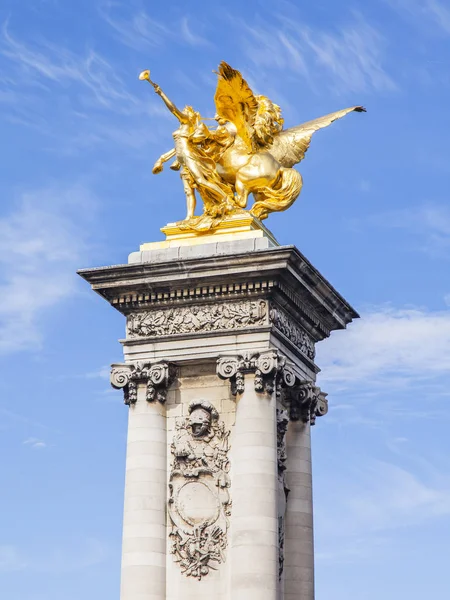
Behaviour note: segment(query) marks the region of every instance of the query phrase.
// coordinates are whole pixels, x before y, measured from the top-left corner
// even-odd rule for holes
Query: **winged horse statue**
[[[174,148],[162,155],[153,166],[153,173],[161,172],[166,161],[175,158],[171,168],[180,171],[187,199],[187,215],[183,223],[188,229],[205,230],[216,227],[220,221],[233,214],[246,212],[249,196],[253,193],[254,203],[249,212],[258,219],[265,219],[271,212],[287,210],[298,197],[302,188],[302,176],[293,167],[304,158],[314,133],[351,112],[366,112],[362,106],[350,107],[288,129],[283,128],[284,123],[279,106],[263,95],[255,95],[239,71],[222,62],[217,70],[218,81],[215,97],[217,128],[208,127],[199,113],[189,106],[179,110],[150,77],[150,71],[143,71],[139,78],[148,80],[169,109],[179,120],[180,126],[174,133]],[[203,201],[204,211],[201,216],[194,216],[196,201],[195,190]]]

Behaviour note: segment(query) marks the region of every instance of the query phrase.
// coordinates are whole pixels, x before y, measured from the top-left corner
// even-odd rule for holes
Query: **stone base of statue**
[[[237,219],[233,226],[242,229],[188,237],[173,224],[166,227],[167,242],[146,245],[130,256],[129,264],[80,271],[85,280],[127,319],[123,364],[113,365],[111,380],[115,388],[122,388],[129,411],[123,534],[121,600],[314,600],[313,519],[310,426],[328,410],[325,395],[316,386],[315,343],[327,337],[332,330],[344,328],[357,314],[294,246],[280,246],[258,221],[243,223]]]

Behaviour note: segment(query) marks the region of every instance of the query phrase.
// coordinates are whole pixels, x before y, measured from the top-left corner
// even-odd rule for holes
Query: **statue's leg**
[[[187,210],[186,221],[194,216],[196,205],[196,199],[194,190],[192,186],[192,178],[189,172],[184,168],[180,174],[183,184],[184,190],[186,197],[187,206]]]
[[[249,192],[245,185],[238,176],[236,178],[235,187],[237,195],[236,200],[236,204],[241,208],[246,208],[248,200]]]
[[[186,161],[186,164],[195,182],[197,187],[202,187],[212,192],[220,198],[218,199],[227,200],[227,195],[219,186],[212,182],[208,181],[196,164],[195,161]]]

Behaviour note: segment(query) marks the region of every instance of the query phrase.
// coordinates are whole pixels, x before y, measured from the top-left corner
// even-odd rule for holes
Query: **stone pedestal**
[[[123,389],[129,412],[124,515],[121,600],[298,600],[314,600],[312,484],[310,430],[317,417],[327,413],[326,396],[316,386],[315,343],[327,337],[332,330],[343,328],[358,315],[294,246],[277,246],[272,236],[260,231],[226,242],[219,236],[204,237],[203,243],[144,245],[141,251],[130,255],[129,264],[80,271],[81,276],[115,308],[127,317],[123,364],[113,366],[111,380],[114,387]]]

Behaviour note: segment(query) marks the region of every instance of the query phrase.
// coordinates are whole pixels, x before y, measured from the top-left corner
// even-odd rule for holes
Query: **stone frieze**
[[[267,315],[267,301],[263,300],[250,301],[242,300],[243,301],[209,304],[198,304],[190,306],[180,306],[136,313],[129,315],[127,325],[128,336],[132,338],[159,336],[236,329],[242,329],[248,327],[268,324]]]
[[[270,320],[274,327],[287,337],[302,353],[312,360],[315,358],[315,347],[313,339],[299,326],[294,321],[289,315],[277,306],[272,305],[270,308]]]

